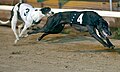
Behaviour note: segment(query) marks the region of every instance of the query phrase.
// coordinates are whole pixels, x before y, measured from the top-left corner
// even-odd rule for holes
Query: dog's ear
[[[107,21],[106,21],[103,19],[99,19],[99,25],[96,27],[101,30],[105,28],[108,28],[108,24]]]
[[[51,12],[51,8],[47,7],[45,7],[41,9],[42,13],[45,14],[47,14],[50,10]]]

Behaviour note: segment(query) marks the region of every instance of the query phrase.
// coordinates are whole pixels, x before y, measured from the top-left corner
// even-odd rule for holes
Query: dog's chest
[[[70,23],[72,23],[75,24],[73,23],[82,24],[83,23],[83,19],[84,13],[80,13],[76,12],[75,13],[71,13],[70,16]]]

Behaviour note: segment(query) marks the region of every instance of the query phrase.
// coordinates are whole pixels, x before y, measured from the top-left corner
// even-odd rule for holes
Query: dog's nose
[[[54,14],[54,12],[50,12],[53,14]]]

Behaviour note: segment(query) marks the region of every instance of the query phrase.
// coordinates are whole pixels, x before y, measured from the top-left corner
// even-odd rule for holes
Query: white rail
[[[99,15],[103,16],[112,17],[116,17],[120,18],[120,12],[110,11],[106,11],[94,10],[90,10],[86,9],[82,10],[76,9],[53,9],[51,10],[55,12],[55,13],[59,12],[70,11],[94,11],[98,13]],[[0,5],[0,10],[12,10],[13,6]]]

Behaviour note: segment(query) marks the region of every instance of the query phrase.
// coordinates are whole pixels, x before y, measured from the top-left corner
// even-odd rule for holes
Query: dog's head
[[[52,12],[50,7],[45,7],[41,9],[42,13],[47,16],[50,16],[54,14],[54,12]]]
[[[109,28],[108,23],[104,20],[102,20],[100,24],[100,27],[102,31],[105,36],[111,36],[112,34]]]

